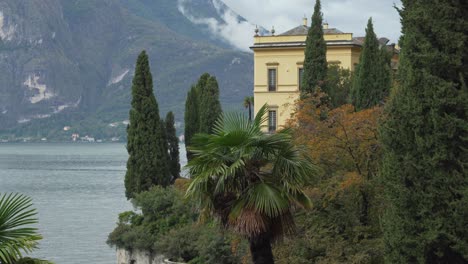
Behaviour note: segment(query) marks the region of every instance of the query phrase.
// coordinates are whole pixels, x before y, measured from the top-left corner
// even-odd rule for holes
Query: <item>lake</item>
[[[107,236],[115,227],[119,213],[132,209],[132,204],[125,199],[124,178],[126,167],[127,153],[124,144],[109,144],[59,143],[41,144],[28,143],[24,144],[0,144],[0,193],[11,192],[18,192],[29,196],[33,199],[34,207],[38,210],[39,230],[44,238],[40,243],[40,248],[34,252],[33,256],[53,261],[58,264],[80,264],[84,263],[105,264],[116,264],[115,249],[110,248],[106,243]],[[185,164],[185,147],[181,145],[181,161]]]

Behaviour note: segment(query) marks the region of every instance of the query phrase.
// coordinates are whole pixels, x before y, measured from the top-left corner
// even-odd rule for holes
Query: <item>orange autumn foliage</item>
[[[338,173],[344,176],[350,173],[356,173],[358,177],[363,177],[367,179],[373,178],[377,172],[377,165],[380,153],[380,146],[378,140],[377,124],[382,114],[382,107],[377,106],[373,108],[364,110],[359,112],[355,112],[354,106],[348,104],[334,109],[329,109],[326,94],[319,92],[311,97],[298,102],[298,110],[288,125],[294,127],[296,144],[305,145],[310,149],[310,154],[313,159],[324,171],[324,176],[330,177]]]

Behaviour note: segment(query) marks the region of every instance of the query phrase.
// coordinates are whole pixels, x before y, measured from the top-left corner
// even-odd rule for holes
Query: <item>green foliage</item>
[[[264,121],[267,108],[263,106],[253,121],[249,121],[243,114],[226,114],[218,120],[214,128],[213,134],[197,134],[190,149],[194,154],[194,158],[187,164],[193,179],[187,191],[187,197],[197,202],[201,208],[208,216],[212,215],[219,219],[223,225],[248,238],[254,263],[259,263],[260,259],[272,260],[270,244],[272,240],[290,232],[294,225],[291,212],[294,205],[310,208],[310,201],[304,194],[301,188],[315,173],[314,167],[303,151],[292,144],[290,131],[286,130],[273,134],[266,134],[262,132],[261,125]]]
[[[179,140],[176,134],[175,121],[173,112],[168,112],[166,116],[165,122],[166,134],[167,139],[170,162],[170,170],[172,177],[172,182],[179,178],[181,169],[180,170],[179,145]]]
[[[325,88],[324,92],[329,96],[331,107],[334,108],[339,107],[347,103],[348,103],[349,94],[351,89],[352,83],[352,78],[351,71],[343,68],[338,65],[331,64],[328,68],[327,73],[327,79]]]
[[[384,156],[382,175],[388,207],[383,218],[386,263],[468,263],[468,173],[465,168],[468,163],[467,147],[468,143],[468,90],[466,83],[468,72],[468,36],[466,32],[468,25],[468,7],[465,1],[418,1],[402,0],[404,7],[400,11],[403,26],[401,42],[402,51],[399,72],[399,86],[395,90],[386,106],[386,118],[381,127]]]
[[[167,256],[171,256],[173,260],[187,262],[191,264],[216,264],[220,263],[227,264],[233,264],[240,263],[240,256],[246,253],[246,244],[241,245],[241,250],[232,253],[231,244],[233,236],[228,233],[221,233],[219,226],[214,223],[198,224],[187,225],[179,229],[173,229],[159,241],[156,250]]]
[[[37,213],[35,209],[32,208],[32,202],[31,198],[18,194],[4,194],[0,196],[0,263],[8,264],[13,263],[22,258],[23,253],[31,253],[37,246],[38,241],[42,239],[41,235],[38,234],[37,230],[38,229],[30,226],[38,222],[36,218]]]
[[[185,145],[187,149],[186,153],[187,155],[187,159],[190,160],[192,153],[188,150],[187,146],[191,146],[192,138],[198,131],[199,127],[199,106],[198,93],[196,87],[192,86],[188,93],[185,106],[185,116],[184,114],[185,126],[184,135],[185,141]]]
[[[364,109],[370,108],[374,106],[382,103],[389,93],[391,85],[391,75],[390,60],[391,58],[387,51],[385,46],[381,47],[373,28],[372,20],[370,17],[366,30],[366,35],[360,58],[360,62],[355,71],[355,76],[352,87],[351,100],[358,111]]]
[[[213,127],[216,120],[218,119],[222,112],[221,105],[219,99],[219,87],[216,78],[205,72],[199,79],[196,85],[194,85],[188,93],[185,106],[185,143],[187,150],[187,157],[189,161],[192,157],[192,154],[189,148],[192,144],[192,139],[195,134],[200,133],[211,133]]]
[[[212,133],[216,120],[219,118],[222,112],[221,105],[219,99],[219,90],[218,83],[215,77],[207,75],[206,84],[204,83],[198,87],[199,91],[199,100],[200,104],[199,111],[200,118],[199,120],[200,124],[199,133]]]
[[[324,86],[327,76],[326,43],[323,36],[323,15],[321,12],[321,4],[320,0],[317,0],[315,6],[310,29],[309,30],[306,42],[303,79],[301,87],[301,92],[302,96],[311,94],[318,88],[325,90]]]
[[[133,198],[136,194],[149,189],[154,185],[159,185],[166,186],[170,184],[171,178],[168,163],[169,158],[168,156],[167,143],[165,140],[165,134],[164,123],[160,121],[158,105],[153,92],[153,82],[150,70],[148,58],[144,50],[138,57],[132,88],[132,107],[130,111],[130,124],[127,129],[128,138],[127,149],[129,156],[125,179],[126,195],[128,199]]]
[[[160,253],[171,259],[193,263],[215,264],[220,263],[240,263],[239,258],[246,253],[245,245],[240,246],[236,252],[231,250],[232,235],[228,233],[220,234],[218,225],[214,223],[199,224],[195,222],[199,215],[195,210],[193,202],[183,199],[183,194],[173,187],[164,188],[157,186],[150,190],[139,194],[133,200],[134,204],[142,213],[126,212],[120,214],[118,225],[109,236],[107,243],[112,246],[128,249],[137,249]]]
[[[154,250],[155,244],[164,235],[171,230],[180,228],[188,224],[192,224],[196,220],[198,215],[194,211],[190,202],[183,200],[182,194],[173,188],[163,188],[159,186],[155,186],[149,190],[136,195],[133,201],[135,207],[141,210],[141,213],[129,212],[124,212],[119,215],[119,221],[115,230],[109,235],[108,244],[119,248],[149,250]]]

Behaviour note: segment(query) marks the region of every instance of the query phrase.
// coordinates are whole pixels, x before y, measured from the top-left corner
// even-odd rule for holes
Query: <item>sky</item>
[[[332,28],[336,28],[346,33],[354,33],[354,36],[364,36],[368,18],[372,17],[374,24],[374,28],[378,37],[387,37],[393,42],[397,42],[401,33],[401,27],[399,15],[393,6],[401,6],[401,0],[322,0],[322,11],[324,14],[324,19]],[[223,0],[223,2],[231,8],[235,12],[247,19],[250,23],[259,25],[269,30],[274,26],[275,30],[279,34],[302,24],[302,18],[305,16],[310,20],[314,8],[315,0]],[[253,41],[253,31],[252,31],[250,35],[237,37],[237,43],[234,44],[239,47],[247,47],[251,45]]]

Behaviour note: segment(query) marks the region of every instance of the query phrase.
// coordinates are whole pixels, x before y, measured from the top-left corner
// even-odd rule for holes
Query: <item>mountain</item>
[[[242,98],[252,93],[253,77],[253,59],[251,54],[245,51],[247,47],[240,47],[237,39],[224,34],[234,28],[244,28],[253,27],[247,21],[233,12],[219,0],[45,0],[38,1],[21,0],[1,0],[0,5],[0,135],[7,136],[68,139],[73,132],[101,138],[119,137],[123,135],[130,104],[130,91],[135,61],[139,52],[146,50],[150,56],[156,94],[162,115],[171,110],[175,112],[177,121],[182,122],[186,92],[202,73],[208,72],[217,76],[221,91],[221,100],[225,109],[241,109]],[[69,131],[63,131],[64,126],[70,126]],[[252,32],[245,31],[248,39]]]

